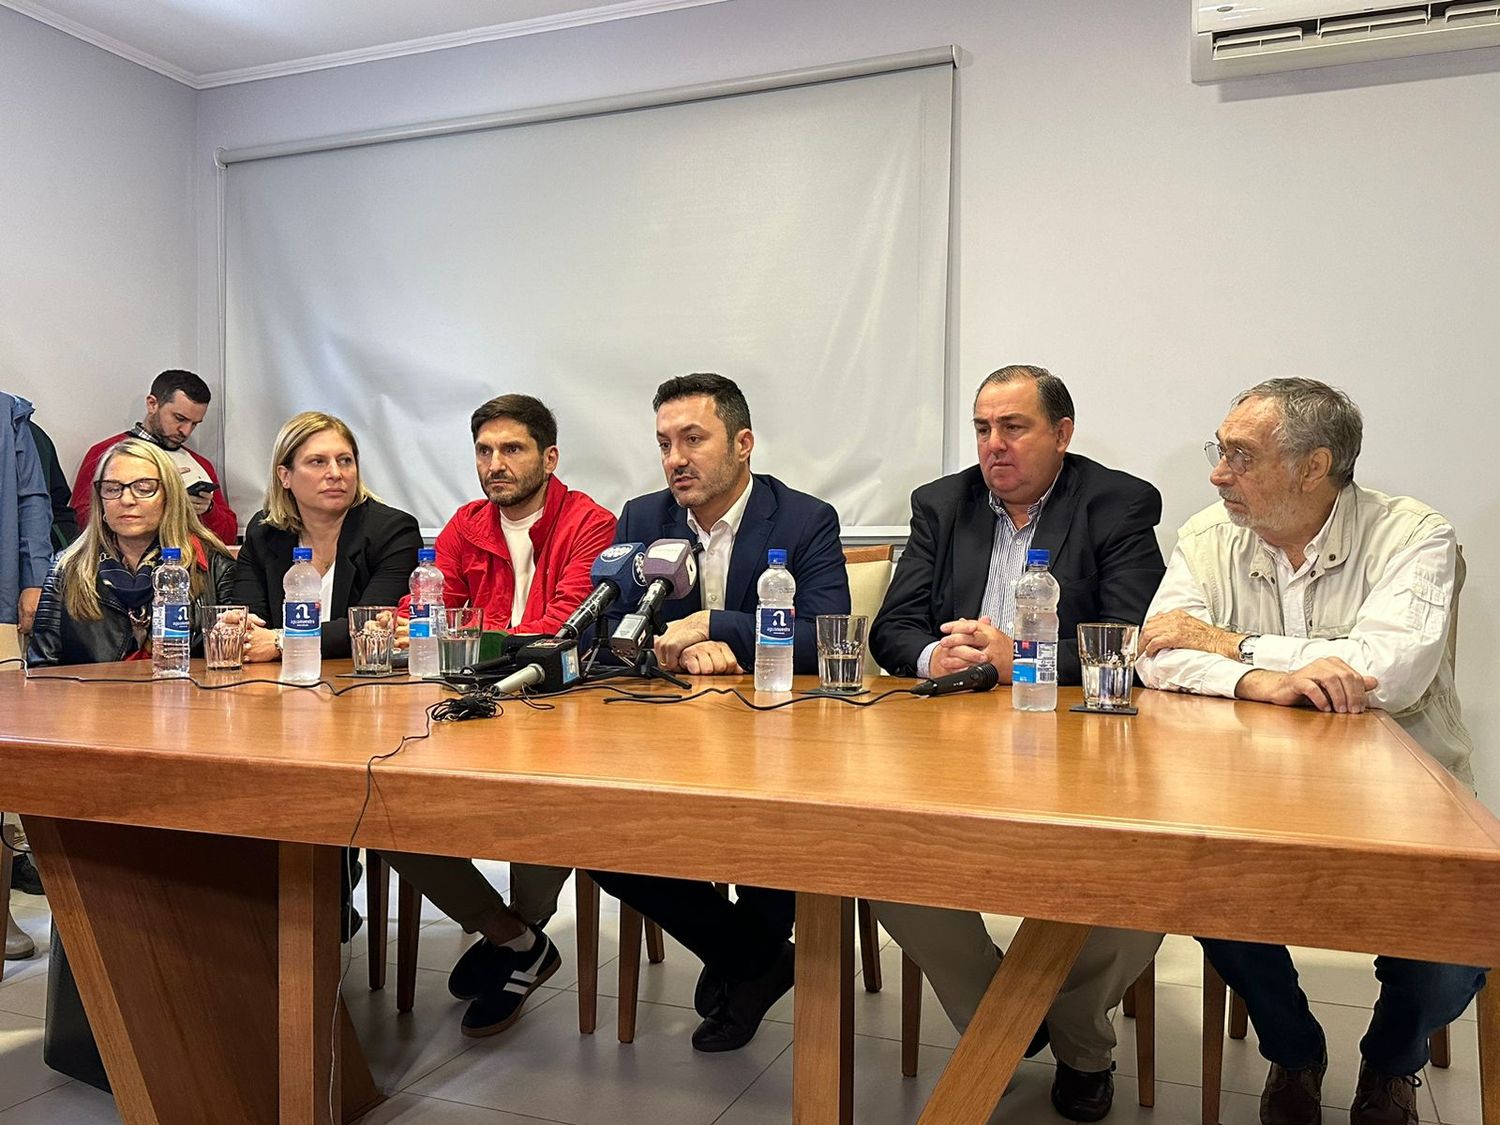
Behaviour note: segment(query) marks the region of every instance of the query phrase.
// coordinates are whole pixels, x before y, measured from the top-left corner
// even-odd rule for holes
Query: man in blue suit
[[[767,564],[767,549],[784,549],[796,584],[795,669],[800,673],[816,672],[815,619],[818,614],[848,614],[850,597],[836,513],[830,505],[749,468],[754,442],[747,401],[735,382],[716,374],[691,374],[663,382],[655,398],[657,440],[668,489],[628,501],[617,524],[616,542],[650,542],[662,538],[685,539],[698,545],[698,586],[686,597],[663,605],[666,628],[653,647],[663,668],[695,674],[737,674],[754,669],[756,583]],[[741,887],[733,904],[706,882],[601,872],[594,875],[601,886],[661,925],[705,962],[694,1000],[703,1021],[692,1036],[698,1051],[733,1051],[751,1040],[765,1013],[793,984],[791,935],[796,898],[788,891]],[[612,615],[608,630],[632,607],[621,606]]]

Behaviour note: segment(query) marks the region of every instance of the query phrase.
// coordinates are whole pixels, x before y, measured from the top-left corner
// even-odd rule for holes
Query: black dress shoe
[[[14,858],[11,880],[12,889],[27,894],[39,896],[44,894],[43,886],[38,872],[29,855],[17,853]]]
[[[692,1035],[692,1044],[695,1050],[712,1053],[736,1050],[747,1044],[755,1035],[767,1011],[792,988],[794,981],[794,946],[786,941],[774,964],[760,976],[747,981],[726,983],[723,1001],[713,1015],[705,1018]]]
[[[703,1020],[714,1016],[723,1003],[727,992],[727,983],[715,974],[705,965],[698,978],[694,993],[694,1009]]]
[[[1087,1072],[1077,1070],[1058,1059],[1056,1066],[1056,1075],[1051,1091],[1051,1100],[1057,1112],[1071,1121],[1082,1122],[1098,1121],[1108,1114],[1112,1106],[1113,1092],[1112,1067],[1103,1071]]]

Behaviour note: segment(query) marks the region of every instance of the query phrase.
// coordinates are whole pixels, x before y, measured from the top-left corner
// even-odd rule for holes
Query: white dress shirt
[[[752,476],[740,495],[723,515],[706,531],[701,527],[692,511],[688,512],[688,523],[702,546],[698,561],[698,579],[702,605],[705,610],[723,610],[725,606],[725,594],[734,541],[743,518],[754,485]]]

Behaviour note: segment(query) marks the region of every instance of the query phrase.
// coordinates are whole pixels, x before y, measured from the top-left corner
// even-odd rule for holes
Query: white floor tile
[[[636,1041],[622,1046],[609,1031],[617,1015],[613,1000],[600,998],[600,1032],[587,1037],[578,1033],[574,1006],[559,998],[528,1014],[516,1028],[483,1043],[414,1085],[411,1092],[580,1125],[651,1125],[713,1122],[765,1069],[790,1042],[790,1029],[776,1023],[765,1024],[749,1047],[717,1056],[693,1052],[688,1037],[699,1020],[691,1010],[655,1004],[640,1005]]]
[[[120,1119],[111,1096],[79,1082],[63,1079],[63,1084],[0,1113],[0,1125],[119,1125]]]
[[[399,1094],[360,1119],[359,1125],[552,1125],[547,1119],[524,1117],[485,1108],[410,1094]],[[5,1125],[3,1117],[0,1117],[0,1125]]]
[[[43,1025],[42,1020],[23,1015],[0,1012],[0,1109],[9,1108],[63,1084],[69,1080],[46,1067],[42,1061]]]
[[[1425,1090],[1435,1102],[1438,1119],[1446,1125],[1480,1125],[1480,1094],[1478,1068],[1477,1022],[1459,1021],[1452,1025],[1450,1033],[1452,1064],[1450,1068],[1440,1069],[1429,1065],[1424,1072]]]
[[[909,1080],[900,1074],[900,1046],[896,1041],[859,1035],[855,1042],[855,1119],[863,1125],[909,1125],[917,1120],[950,1055],[949,1050],[923,1047],[919,1055],[918,1074]],[[714,1125],[765,1125],[789,1121],[792,1089],[792,1052],[789,1048]],[[1061,1121],[1049,1103],[1053,1068],[1030,1062],[1023,1063],[993,1119],[1005,1123],[1034,1122],[1055,1124]]]

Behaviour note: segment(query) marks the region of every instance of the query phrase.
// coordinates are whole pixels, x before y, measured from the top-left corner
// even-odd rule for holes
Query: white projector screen
[[[360,438],[364,479],[385,501],[412,512],[430,535],[461,504],[480,495],[470,451],[469,414],[486,399],[510,391],[538,395],[559,418],[560,478],[617,512],[628,498],[663,487],[650,402],[657,383],[675,374],[713,370],[736,379],[749,399],[757,442],[751,466],[834,503],[848,537],[904,534],[911,488],[942,473],[953,67],[941,65],[719,98],[232,163],[225,172],[225,454],[230,496],[261,497],[275,433],[289,416],[307,408],[344,418]]]

